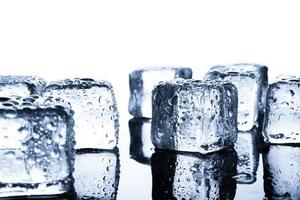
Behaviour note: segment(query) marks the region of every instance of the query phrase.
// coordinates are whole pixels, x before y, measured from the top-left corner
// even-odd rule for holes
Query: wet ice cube
[[[293,146],[277,145],[272,145],[267,148],[263,154],[264,178],[264,188],[266,196],[270,199],[300,199],[300,159],[299,161],[300,153],[300,147]]]
[[[154,153],[154,147],[151,141],[151,119],[143,118],[134,118],[129,121],[130,139],[130,152],[131,158],[141,163],[146,164],[150,164],[151,155]]]
[[[236,119],[237,111],[237,94],[234,86],[225,82],[205,82],[190,80],[176,79],[178,80],[167,82],[163,82],[157,85],[153,92],[153,114],[151,131],[152,133],[152,142],[156,148],[182,151],[197,152],[204,154],[216,151],[232,145],[236,141],[237,125]]]
[[[238,129],[241,131],[246,131],[250,130],[254,127],[260,126],[260,121],[261,121],[264,109],[265,95],[268,84],[267,67],[262,65],[250,64],[234,64],[236,65],[220,66],[216,66],[211,68],[204,78],[206,80],[224,80],[229,82],[236,86],[238,93]]]
[[[117,194],[119,179],[120,168],[119,161],[119,155],[118,150],[94,150],[88,151],[84,150],[80,150],[76,152],[75,163],[75,169],[74,174],[75,184],[75,190],[77,194],[78,199],[99,199],[114,200],[117,198]]]
[[[236,182],[233,177],[236,173],[236,167],[237,159],[235,151],[230,148],[204,156],[194,153],[177,153],[169,151],[158,151],[153,154],[151,160],[152,177],[153,182],[152,193],[153,200],[168,199],[199,199],[203,200],[216,199],[234,199],[236,187]]]
[[[151,93],[155,86],[157,84],[161,81],[165,81],[170,80],[177,78],[181,78],[188,79],[192,78],[192,69],[188,68],[174,67],[155,67],[153,68],[148,68],[136,70],[132,72],[129,76],[130,93],[131,93],[129,104],[129,113],[135,117],[144,117],[151,118],[152,114],[152,106],[151,99],[152,93]]]
[[[239,131],[237,135],[237,140],[234,146],[234,148],[236,151],[238,156],[237,171],[237,176],[235,177],[238,183],[245,184],[251,184],[255,182],[256,180],[256,175],[258,167],[259,159],[258,138],[258,130],[254,129],[254,130],[243,132]]]
[[[0,197],[12,196],[35,195],[46,195],[66,193],[71,189],[73,181],[72,176],[73,168],[74,138],[72,112],[66,108],[52,104],[41,104],[35,102],[37,96],[26,98],[17,97],[5,98],[1,98],[0,103],[0,184]]]
[[[70,104],[74,113],[75,126],[74,129],[75,131],[76,149],[92,148],[99,149],[112,149],[116,147],[118,140],[118,115],[114,93],[111,84],[105,81],[97,81],[90,79],[68,79],[51,83],[43,90],[43,96],[60,97]]]
[[[33,76],[0,76],[0,97],[20,96],[24,97],[28,96],[32,94],[39,94],[46,84],[45,80],[39,77]]]
[[[269,86],[267,94],[267,100],[266,115],[264,123],[264,133],[265,141],[269,143],[299,143],[300,141],[300,83],[300,79],[295,77],[284,77],[282,76],[277,78],[277,81]]]

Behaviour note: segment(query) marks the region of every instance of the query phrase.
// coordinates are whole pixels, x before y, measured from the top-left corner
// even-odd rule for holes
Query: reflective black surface
[[[233,177],[236,175],[237,155],[233,149],[226,149],[221,151],[204,156],[196,153],[183,153],[167,151],[156,150],[151,159],[152,177],[152,196],[154,200],[169,199],[218,199],[220,198],[228,200],[234,199],[236,188],[236,181]]]
[[[144,128],[151,125],[151,120],[137,119],[132,119],[129,121],[130,137],[136,136],[144,138],[139,140],[143,143],[136,143],[131,141],[130,150],[131,158],[135,160],[137,165],[146,170],[145,160],[150,160],[149,167],[151,166],[151,170],[146,173],[151,173],[152,183],[148,183],[144,191],[147,191],[148,196],[144,196],[142,199],[233,199],[264,199],[263,174],[262,164],[260,151],[261,147],[261,131],[256,129],[245,132],[239,132],[237,144],[234,147],[234,151],[230,153],[228,149],[223,151],[210,154],[205,156],[200,154],[186,153],[182,152],[166,151],[156,149],[154,155],[149,156],[150,149],[145,147],[152,141],[144,141],[148,138],[150,140],[150,128]],[[196,163],[201,163],[202,169],[197,169],[202,172],[203,176],[194,176],[190,169]],[[222,165],[217,165],[213,168],[209,163],[213,162],[218,163],[222,163]],[[139,194],[143,192],[139,191],[131,197],[141,197]],[[175,177],[181,180],[181,184],[176,183]],[[190,178],[190,183],[185,180]],[[133,139],[137,142],[136,137]],[[173,191],[181,191],[181,193]]]
[[[270,199],[282,199],[286,200],[295,199],[300,199],[300,146],[274,145],[269,145],[271,146],[266,146],[263,152],[264,179],[264,188],[266,196]]]
[[[151,142],[150,131],[151,119],[130,119],[129,115],[121,119],[119,150],[108,151],[104,150],[89,150],[77,153],[77,157],[86,156],[81,165],[75,165],[75,171],[79,172],[79,176],[75,174],[75,182],[79,182],[81,177],[84,188],[80,193],[86,195],[78,195],[79,191],[77,186],[77,194],[73,191],[67,194],[50,196],[8,198],[4,199],[79,199],[101,199],[110,200],[115,199],[119,200],[136,199],[142,200],[161,199],[215,199],[231,199],[244,200],[267,199],[300,199],[300,165],[299,161],[300,153],[300,147],[279,145],[266,146],[262,153],[260,145],[261,132],[256,130],[239,133],[238,141],[233,150],[227,149],[223,151],[210,154],[205,156],[198,154],[156,150],[155,154]]]

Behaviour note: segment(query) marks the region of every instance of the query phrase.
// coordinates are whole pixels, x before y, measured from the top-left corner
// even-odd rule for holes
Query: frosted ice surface
[[[24,97],[28,96],[32,94],[39,94],[41,91],[46,85],[46,81],[43,79],[39,77],[33,76],[0,76],[0,97],[20,96]]]
[[[238,132],[237,136],[237,140],[234,146],[234,148],[236,151],[238,156],[237,171],[237,176],[235,177],[238,182],[238,183],[242,183],[249,184],[254,183],[256,180],[256,175],[258,167],[259,161],[258,139],[258,131],[254,129],[254,130],[243,132]]]
[[[300,78],[294,77],[285,77],[279,77],[276,82],[270,85],[268,89],[267,96],[267,100],[266,115],[264,123],[264,133],[265,141],[269,143],[300,143]]]
[[[237,88],[238,92],[238,129],[241,131],[246,131],[250,130],[254,127],[259,127],[260,123],[263,113],[265,105],[265,95],[268,84],[267,67],[262,65],[250,64],[234,64],[236,65],[220,66],[216,66],[211,68],[205,76],[203,80],[223,80],[227,81],[231,83]]]
[[[58,194],[67,192],[70,190],[72,183],[74,144],[74,138],[72,112],[67,108],[61,106],[54,101],[50,105],[50,100],[45,104],[40,104],[41,100],[36,96],[32,96],[27,98],[16,97],[6,98],[0,98],[0,179],[0,197],[8,196],[39,195]]]
[[[153,101],[152,136],[152,142],[156,148],[182,151],[197,152],[204,154],[216,151],[233,145],[236,140],[237,126],[237,95],[235,87],[228,83],[215,81],[213,82],[204,82],[192,80],[177,79],[176,81],[162,82],[153,90]]]
[[[133,71],[129,76],[130,92],[131,94],[129,102],[129,113],[135,117],[144,117],[151,118],[152,114],[152,102],[151,104],[152,91],[156,85],[161,81],[165,81],[170,80],[177,78],[183,78],[187,79],[192,78],[192,71],[190,68],[172,67],[155,67],[151,68],[146,68]]]
[[[68,79],[51,83],[43,90],[43,96],[60,97],[70,104],[74,112],[75,128],[74,126],[76,144],[75,148],[78,149],[90,148],[99,149],[112,149],[116,147],[118,140],[119,127],[118,114],[115,97],[111,84],[105,81],[97,81],[90,79]]]

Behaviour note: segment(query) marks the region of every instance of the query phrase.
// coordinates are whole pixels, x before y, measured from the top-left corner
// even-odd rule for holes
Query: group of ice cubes
[[[299,143],[300,141],[300,82],[300,78],[292,76],[280,76],[274,83],[269,86],[267,94],[266,113],[264,124],[264,136],[267,143],[283,144],[292,143]]]
[[[75,140],[77,144],[76,149],[106,149],[114,151],[118,141],[118,115],[114,93],[111,84],[105,81],[95,81],[91,79],[67,79],[57,82],[53,82],[46,86],[46,82],[42,78],[29,76],[0,76],[0,156],[0,197],[36,195],[54,195],[69,192],[73,189],[74,180],[73,176],[74,166],[79,166],[75,171],[75,189],[80,194],[78,198],[83,198],[85,190],[80,187],[84,181],[80,173],[84,173],[81,168],[82,158],[88,157],[92,161],[94,154],[84,153],[75,156]],[[98,164],[106,178],[113,175],[117,177],[118,159],[110,154],[101,152],[98,156],[102,160]],[[115,199],[118,181],[109,181],[105,184],[98,182],[98,189],[102,187],[103,191],[102,198]],[[92,179],[95,175],[87,174],[83,177]],[[104,159],[108,159],[108,165],[103,164]],[[93,192],[96,196],[90,198],[95,198],[101,194]],[[104,169],[111,169],[105,175]],[[90,192],[96,187],[91,186]],[[87,196],[91,195],[87,190]]]
[[[143,117],[147,118],[151,118],[152,114],[152,101],[151,103],[152,95],[152,91],[156,85],[161,81],[165,81],[172,80],[178,78],[188,79],[192,78],[192,69],[188,68],[178,67],[154,67],[150,68],[139,69],[134,71],[129,75],[130,96],[129,105],[129,113],[137,118]]]
[[[187,68],[169,68],[165,67],[159,68],[142,69],[132,72],[129,77],[131,94],[129,104],[129,111],[135,118],[140,117],[152,118],[151,133],[152,142],[156,148],[183,151],[199,152],[205,154],[223,149],[234,144],[236,140],[237,131],[250,131],[257,128],[261,128],[261,124],[265,107],[266,92],[268,84],[267,67],[263,65],[253,64],[236,64],[232,65],[220,66],[213,67],[208,71],[204,77],[204,81],[192,80],[192,70]],[[152,113],[150,103],[151,90],[152,92]]]
[[[74,127],[76,144],[74,148],[79,149],[91,148],[98,149],[113,149],[117,146],[118,140],[119,129],[118,114],[114,92],[111,84],[106,81],[96,81],[92,79],[77,79],[67,79],[51,83],[43,90],[42,95],[46,97],[59,97],[70,103],[72,110],[74,110],[74,117],[75,125]]]

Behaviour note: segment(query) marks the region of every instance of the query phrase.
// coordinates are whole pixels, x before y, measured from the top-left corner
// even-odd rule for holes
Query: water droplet
[[[56,150],[52,150],[54,151],[51,151],[50,155],[52,156],[50,157],[57,158],[60,156],[60,152]]]
[[[48,123],[46,127],[47,127],[48,130],[52,131],[56,131],[57,129],[57,128],[54,123],[55,122],[51,122],[49,123]]]
[[[39,139],[40,137],[40,135],[38,133],[34,132],[33,134],[32,132],[32,137],[35,139]]]
[[[3,155],[6,156],[7,158],[11,158],[10,159],[15,157],[16,155],[14,151],[8,151]]]
[[[15,118],[17,115],[17,111],[12,109],[9,109],[5,110],[5,114],[4,112],[5,117],[10,118]]]

